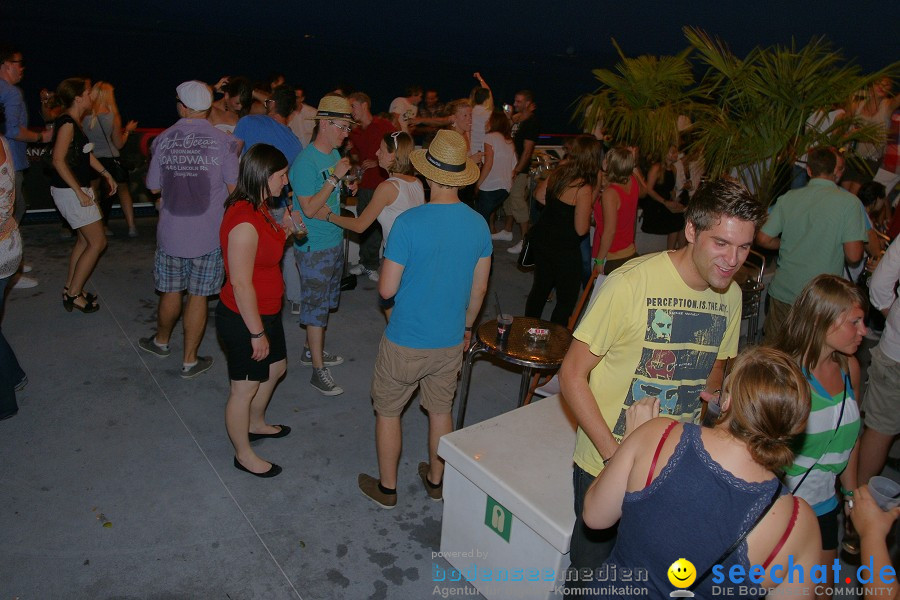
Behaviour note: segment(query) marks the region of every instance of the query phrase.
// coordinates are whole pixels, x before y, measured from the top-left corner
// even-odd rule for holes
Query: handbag
[[[517,260],[518,267],[522,269],[530,269],[535,267],[535,252],[531,232],[530,230],[523,239],[522,247]]]

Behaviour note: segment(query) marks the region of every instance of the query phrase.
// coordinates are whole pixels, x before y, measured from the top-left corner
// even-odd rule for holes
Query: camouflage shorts
[[[294,249],[296,263],[300,274],[301,296],[299,322],[304,325],[323,327],[327,326],[328,312],[338,307],[341,281],[343,273],[343,246],[340,245],[320,251],[304,252]]]

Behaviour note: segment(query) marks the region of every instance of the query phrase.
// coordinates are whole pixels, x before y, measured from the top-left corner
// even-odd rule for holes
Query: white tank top
[[[397,177],[390,177],[386,181],[392,183],[398,190],[398,196],[393,202],[385,207],[378,216],[377,219],[382,228],[384,244],[386,244],[390,231],[396,219],[400,214],[409,209],[424,204],[424,190],[421,181],[417,179],[415,181],[409,182]]]

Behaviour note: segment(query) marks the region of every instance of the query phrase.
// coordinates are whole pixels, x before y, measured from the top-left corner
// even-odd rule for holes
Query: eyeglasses
[[[391,132],[391,137],[394,143],[395,149],[395,151],[399,150],[399,143],[398,139],[399,135],[403,132],[397,131],[392,133]]]
[[[351,132],[352,128],[348,126],[340,124],[332,120],[327,121],[335,127],[347,133]]]

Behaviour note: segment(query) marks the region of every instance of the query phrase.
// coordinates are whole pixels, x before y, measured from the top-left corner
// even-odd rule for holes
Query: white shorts
[[[73,229],[77,229],[97,221],[101,220],[102,216],[96,201],[86,207],[81,205],[75,192],[70,188],[59,188],[51,186],[50,191],[56,206],[64,218]],[[93,199],[93,191],[88,187],[82,187],[81,190]]]

